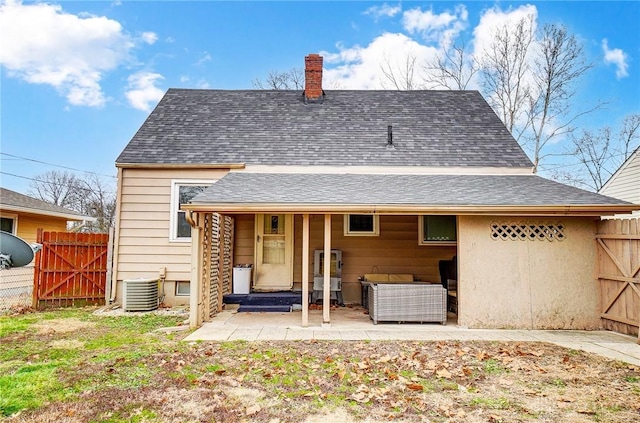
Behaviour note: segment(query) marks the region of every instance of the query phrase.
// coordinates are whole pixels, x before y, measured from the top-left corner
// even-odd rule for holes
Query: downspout
[[[109,300],[109,304],[114,303],[117,292],[117,286],[119,262],[119,242],[122,202],[123,169],[119,167],[118,169],[117,182],[117,198],[115,215],[116,219],[115,224],[115,231],[113,239],[114,243],[113,252],[112,276],[110,282],[111,286],[110,290],[111,294]]]

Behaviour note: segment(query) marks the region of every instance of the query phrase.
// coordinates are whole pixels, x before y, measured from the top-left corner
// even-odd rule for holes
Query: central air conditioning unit
[[[123,307],[124,311],[150,311],[158,308],[158,278],[150,279],[139,278],[141,279],[132,279],[123,281]]]

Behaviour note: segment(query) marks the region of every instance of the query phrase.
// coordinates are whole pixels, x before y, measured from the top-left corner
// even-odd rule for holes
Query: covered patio
[[[532,175],[377,174],[319,173],[258,173],[237,171],[230,173],[182,206],[192,229],[191,324],[194,329],[223,311],[222,296],[231,290],[231,267],[237,263],[257,262],[267,249],[267,240],[281,249],[284,272],[279,274],[279,289],[292,289],[295,282],[300,288],[303,299],[308,299],[313,276],[310,269],[313,249],[320,248],[328,258],[338,242],[354,244],[346,232],[347,216],[357,215],[380,219],[379,236],[359,236],[359,250],[353,250],[349,263],[368,263],[350,270],[351,294],[360,289],[359,277],[395,251],[394,242],[411,243],[411,254],[397,253],[389,262],[395,273],[417,274],[403,269],[424,258],[415,255],[429,253],[427,277],[413,278],[412,282],[439,284],[438,260],[458,256],[458,323],[470,327],[497,328],[505,327],[538,328],[590,329],[599,327],[597,308],[598,295],[592,284],[594,269],[583,263],[595,263],[596,250],[593,238],[596,217],[606,213],[625,210],[634,207]],[[457,238],[431,241],[422,237],[424,216],[449,216],[453,218]],[[323,262],[321,328],[332,325],[330,260]],[[307,301],[303,300],[299,317],[300,327],[308,327],[312,321]],[[388,229],[394,225],[402,226],[402,237],[395,237]],[[233,225],[245,227],[243,237],[234,234]],[[259,268],[254,277],[254,287],[259,284],[263,276]],[[379,246],[388,242],[387,251]]]

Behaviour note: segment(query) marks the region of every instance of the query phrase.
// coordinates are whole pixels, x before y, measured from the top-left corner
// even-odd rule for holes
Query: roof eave
[[[9,212],[18,213],[26,213],[46,216],[53,217],[63,218],[72,221],[82,221],[95,222],[97,219],[94,217],[83,215],[59,212],[25,207],[21,207],[13,205],[4,204],[0,204],[0,210]]]
[[[374,204],[315,204],[293,203],[223,203],[211,204],[198,203],[182,205],[181,209],[193,212],[208,212],[241,214],[270,213],[278,212],[283,213],[343,214],[347,213],[356,214],[439,214],[472,215],[547,216],[605,216],[616,214],[630,213],[635,210],[640,210],[640,205],[630,204],[603,205],[599,204],[581,205],[433,205],[399,204],[386,205]]]

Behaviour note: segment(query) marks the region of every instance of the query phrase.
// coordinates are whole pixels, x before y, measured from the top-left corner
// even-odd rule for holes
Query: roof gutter
[[[131,169],[141,168],[146,169],[245,169],[245,163],[236,163],[220,164],[216,163],[208,164],[191,164],[169,163],[116,163],[116,168]]]
[[[352,214],[384,214],[405,215],[428,214],[483,215],[538,216],[604,216],[608,215],[630,213],[635,210],[640,210],[640,205],[636,204],[601,205],[469,205],[397,205],[353,204],[349,205],[337,204],[287,204],[269,203],[259,204],[227,203],[209,204],[184,204],[180,209],[192,212],[208,212],[246,214],[279,212],[283,213]]]

